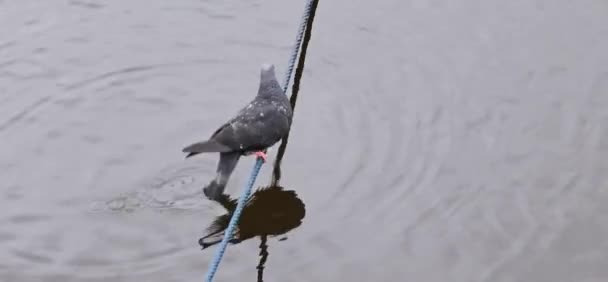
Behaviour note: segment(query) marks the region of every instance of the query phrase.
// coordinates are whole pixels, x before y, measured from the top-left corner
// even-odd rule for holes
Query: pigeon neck
[[[282,94],[282,90],[277,80],[272,77],[267,77],[263,73],[262,76],[258,92],[258,96],[261,97],[269,97],[273,96],[277,94]]]

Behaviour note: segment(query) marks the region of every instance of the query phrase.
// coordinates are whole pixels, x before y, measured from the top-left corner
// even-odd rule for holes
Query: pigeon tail
[[[185,157],[187,158],[200,153],[218,152],[222,153],[223,152],[228,152],[232,151],[230,148],[217,142],[213,140],[204,141],[192,144],[184,148],[181,152],[190,153]]]

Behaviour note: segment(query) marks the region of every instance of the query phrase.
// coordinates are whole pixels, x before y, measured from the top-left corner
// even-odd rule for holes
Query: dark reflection
[[[260,251],[259,256],[260,254],[260,260],[258,266],[256,267],[258,271],[257,276],[257,278],[258,282],[263,282],[263,276],[264,266],[269,254],[267,250],[268,249],[267,242],[267,235],[262,235],[260,241],[261,239],[260,246],[259,244]]]
[[[280,186],[277,185],[261,188],[254,192],[249,198],[245,204],[241,217],[232,237],[229,243],[236,244],[260,235],[260,260],[257,266],[258,271],[257,276],[258,281],[263,281],[263,277],[264,265],[269,255],[267,242],[268,236],[275,236],[284,234],[301,225],[302,220],[305,216],[305,205],[293,190],[285,190]],[[227,211],[227,213],[216,218],[206,231],[207,235],[199,239],[199,243],[203,249],[207,248],[221,242],[229,223],[231,217],[237,205],[237,199],[232,199],[228,194],[222,194],[217,200]],[[281,237],[281,241],[287,239]]]
[[[284,234],[297,227],[300,226],[305,215],[305,206],[302,200],[298,198],[294,190],[285,190],[280,186],[270,186],[261,188],[253,193],[247,201],[236,229],[230,241],[233,245],[257,236],[275,236]],[[216,244],[221,241],[233,213],[237,205],[237,199],[232,199],[228,194],[222,194],[217,201],[227,210],[227,213],[216,218],[206,231],[207,235],[199,239],[199,243],[204,249]]]

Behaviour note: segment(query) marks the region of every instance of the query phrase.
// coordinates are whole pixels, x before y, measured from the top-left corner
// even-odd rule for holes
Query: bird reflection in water
[[[305,205],[293,190],[286,190],[282,187],[277,185],[261,188],[254,192],[247,200],[236,228],[232,237],[229,242],[233,244],[237,244],[243,241],[259,236],[261,240],[260,247],[260,261],[258,267],[258,281],[262,281],[264,264],[268,256],[267,247],[267,238],[270,236],[277,236],[282,235],[300,226],[305,215]],[[226,209],[227,213],[217,217],[206,230],[206,235],[199,239],[199,245],[204,249],[221,242],[232,215],[237,205],[237,199],[232,199],[228,194],[222,194],[216,201]]]

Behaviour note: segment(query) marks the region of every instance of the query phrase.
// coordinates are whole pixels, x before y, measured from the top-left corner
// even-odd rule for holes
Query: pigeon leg
[[[240,153],[234,153],[231,152],[227,153],[220,153],[220,158],[217,167],[217,172],[216,176],[203,190],[204,193],[209,199],[217,201],[221,203],[222,197],[225,187],[233,171],[237,164],[240,157]]]

